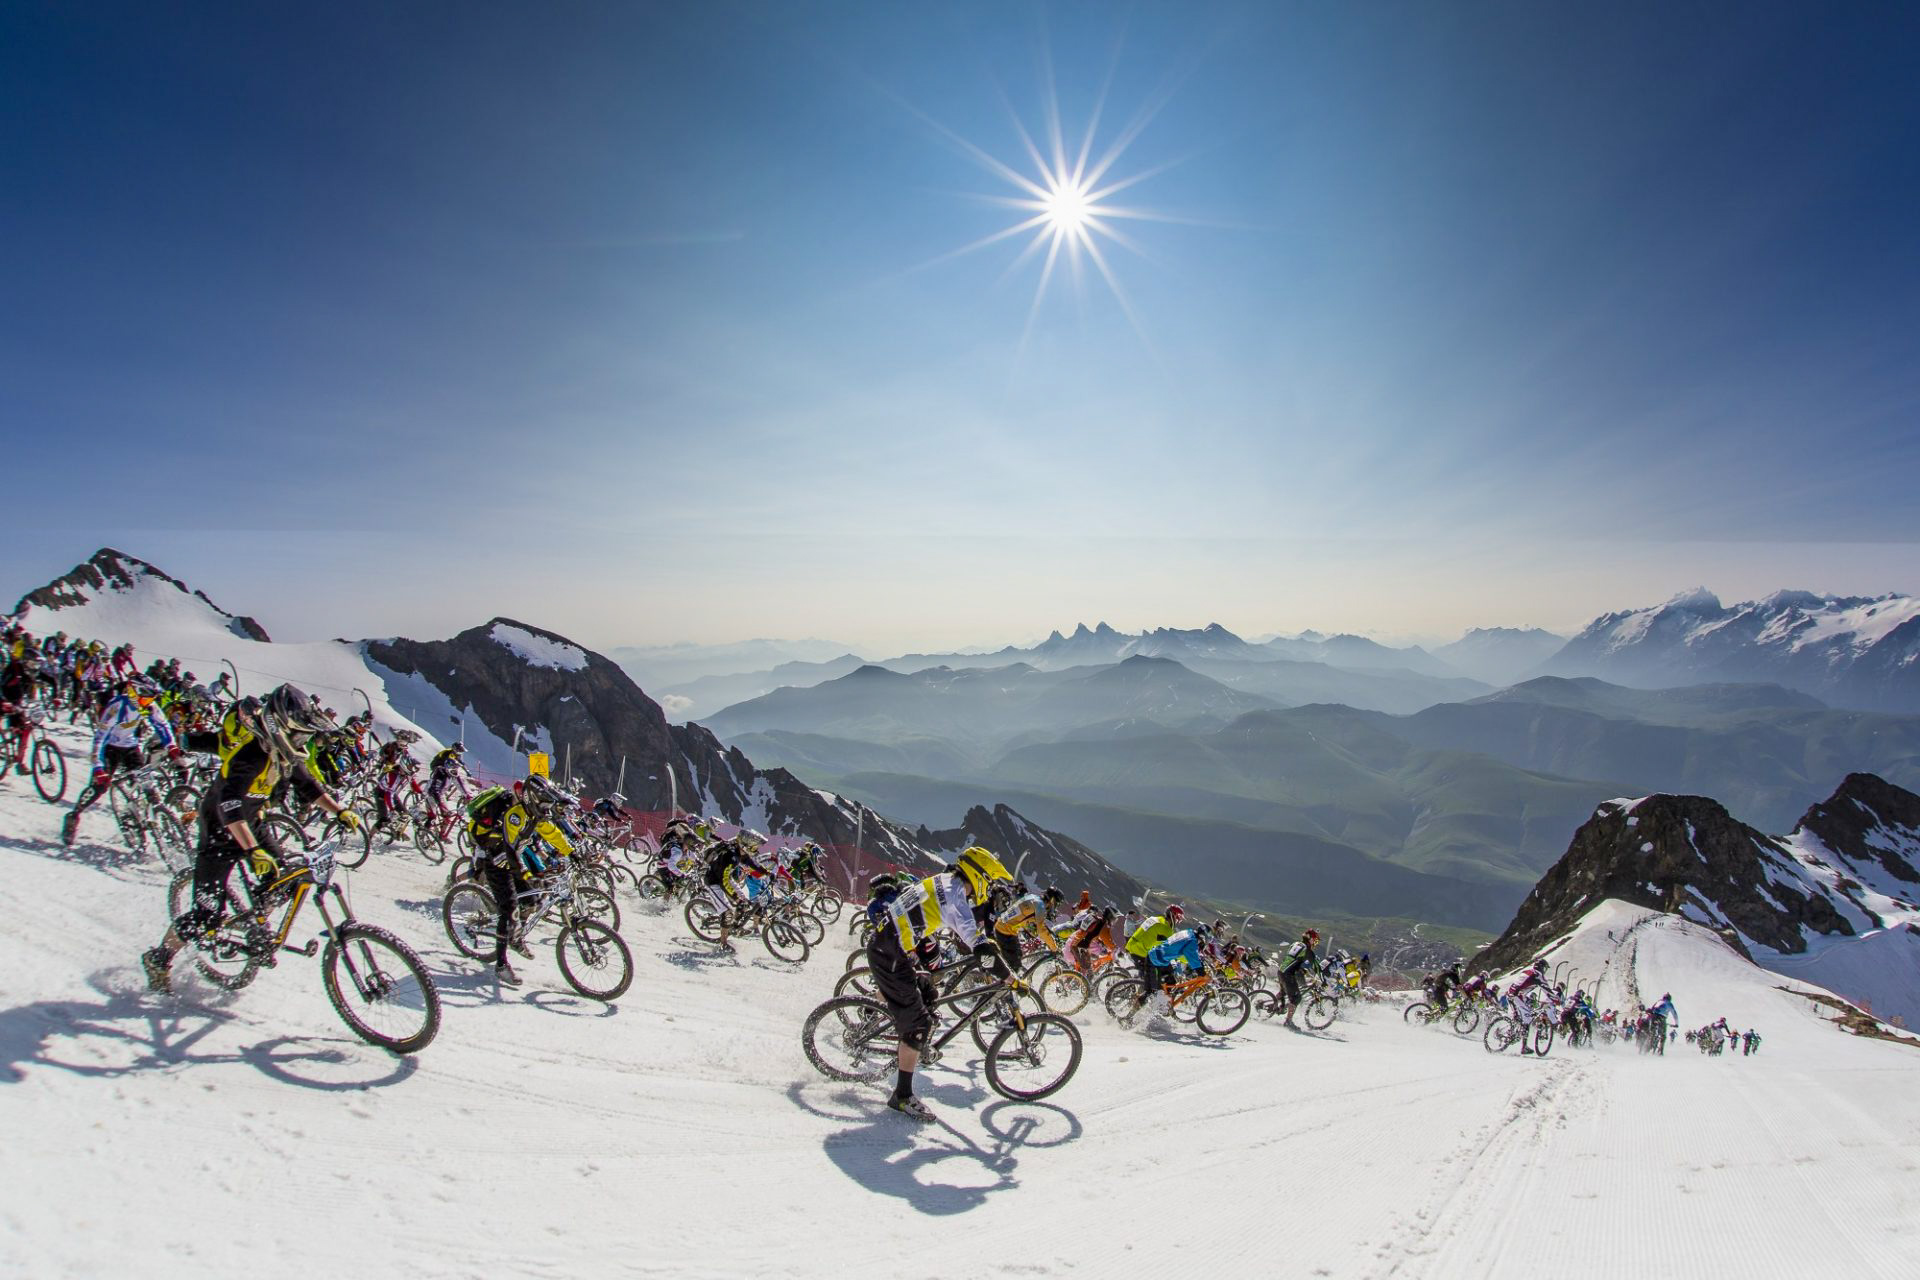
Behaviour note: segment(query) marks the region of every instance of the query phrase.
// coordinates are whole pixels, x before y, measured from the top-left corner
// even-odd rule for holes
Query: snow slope
[[[567,994],[548,952],[520,964],[528,986],[502,995],[447,947],[437,917],[438,872],[406,857],[379,858],[348,881],[359,913],[408,936],[439,975],[446,1009],[439,1039],[415,1060],[397,1060],[352,1040],[323,999],[317,962],[291,955],[237,997],[192,984],[170,999],[142,993],[133,959],[163,928],[159,871],[108,848],[109,820],[90,815],[73,850],[56,844],[57,814],[12,778],[0,784],[0,1107],[0,1273],[10,1276],[507,1275],[812,1276],[1126,1275],[1173,1265],[1226,1276],[1499,1277],[1725,1274],[1735,1258],[1743,1278],[1920,1275],[1920,1051],[1849,1037],[1695,925],[1606,903],[1564,946],[1649,988],[1670,989],[1688,1021],[1726,1014],[1767,1034],[1755,1059],[1556,1052],[1545,1061],[1497,1058],[1442,1031],[1410,1029],[1385,1005],[1313,1037],[1262,1025],[1223,1041],[1121,1032],[1099,1015],[1082,1015],[1088,1051],[1076,1079],[1045,1105],[998,1102],[968,1052],[922,1075],[942,1124],[920,1129],[883,1110],[878,1089],[822,1081],[799,1053],[799,1023],[840,972],[840,932],[808,967],[792,971],[751,947],[728,957],[692,940],[678,919],[626,906],[638,977],[618,1005],[600,1007]]]
[[[370,706],[383,737],[402,727],[416,728],[438,750],[448,725],[418,725],[390,700],[385,681],[370,668],[360,645],[338,640],[303,643],[279,643],[254,640],[234,631],[231,617],[201,597],[129,559],[130,582],[106,584],[55,610],[30,604],[19,621],[32,633],[45,635],[60,631],[110,644],[132,643],[140,667],[157,658],[177,658],[203,682],[213,681],[228,661],[237,669],[240,692],[259,695],[285,681],[294,683],[344,717]]]

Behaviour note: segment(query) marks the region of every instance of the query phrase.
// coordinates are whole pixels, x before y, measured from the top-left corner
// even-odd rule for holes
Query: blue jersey
[[[1159,967],[1171,967],[1177,963],[1187,970],[1198,970],[1202,963],[1198,944],[1191,930],[1180,930],[1150,950],[1147,957],[1149,962]]]
[[[104,753],[108,746],[125,749],[139,745],[138,728],[143,720],[150,724],[160,745],[168,748],[175,747],[175,736],[168,718],[152,704],[142,707],[131,697],[123,694],[110,699],[98,720],[92,755],[95,768],[104,767]]]

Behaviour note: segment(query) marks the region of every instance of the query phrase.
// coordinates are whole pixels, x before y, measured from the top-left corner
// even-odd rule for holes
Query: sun
[[[1097,211],[1087,186],[1070,180],[1054,180],[1038,203],[1050,228],[1058,234],[1078,235]]]

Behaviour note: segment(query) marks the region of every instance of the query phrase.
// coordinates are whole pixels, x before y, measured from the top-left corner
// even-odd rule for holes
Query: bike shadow
[[[549,1013],[578,1018],[601,1018],[615,1016],[618,1003],[593,1000],[568,990],[532,986],[517,988],[500,986],[490,969],[435,970],[433,977],[443,1006],[462,1008],[483,1008],[498,1005],[529,1005]],[[530,981],[523,972],[523,981]]]
[[[1217,1037],[1194,1031],[1190,1032],[1177,1029],[1179,1024],[1171,1024],[1159,1019],[1150,1019],[1141,1032],[1148,1038],[1164,1043],[1206,1048],[1212,1050],[1226,1050],[1231,1048],[1232,1036]]]
[[[54,861],[71,863],[110,873],[141,871],[155,877],[168,878],[173,874],[157,856],[79,838],[70,846],[62,844],[58,839],[14,836],[10,835],[0,841],[7,847]]]
[[[941,1119],[924,1125],[886,1109],[883,1092],[846,1089],[835,1091],[836,1112],[828,1112],[808,1101],[809,1084],[797,1082],[788,1089],[789,1100],[806,1112],[848,1124],[823,1140],[823,1151],[840,1172],[873,1193],[894,1197],[922,1215],[942,1217],[965,1213],[983,1206],[994,1194],[1018,1187],[1016,1142],[997,1141],[990,1147],[984,1146]],[[929,1101],[945,1101],[933,1089],[925,1089]]]
[[[276,1035],[252,1044],[215,1048],[210,1042],[218,1031],[244,1025],[220,1006],[197,1003],[191,996],[161,997],[132,987],[125,971],[102,970],[87,980],[100,999],[47,1000],[0,1009],[0,1086],[23,1083],[32,1067],[52,1068],[85,1077],[109,1079],[148,1072],[224,1064],[244,1064],[279,1082],[321,1091],[355,1091],[392,1086],[409,1079],[418,1068],[414,1056],[398,1057],[351,1040],[301,1035]]]
[[[737,951],[730,951],[720,948],[718,944],[705,944],[711,950],[694,950],[694,943],[687,939],[675,938],[669,940],[683,945],[681,949],[664,953],[660,957],[670,965],[691,972],[701,972],[716,968],[740,968],[744,965]]]

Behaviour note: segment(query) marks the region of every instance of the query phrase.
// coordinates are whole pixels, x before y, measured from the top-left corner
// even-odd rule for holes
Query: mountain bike
[[[323,986],[337,1014],[360,1039],[401,1054],[417,1053],[433,1040],[441,1022],[439,996],[430,974],[411,948],[388,930],[358,921],[345,894],[335,880],[334,847],[322,844],[302,862],[289,859],[272,879],[254,886],[244,869],[245,859],[237,860],[224,885],[220,922],[189,941],[199,973],[223,989],[238,990],[252,983],[261,968],[275,966],[281,951],[321,957]],[[321,935],[298,947],[286,941],[297,915],[310,899],[323,919]],[[192,904],[193,870],[179,871],[168,887],[175,920]],[[275,929],[270,916],[284,904],[286,910]]]
[[[1488,1052],[1498,1054],[1517,1044],[1530,1048],[1535,1055],[1544,1056],[1550,1051],[1554,1037],[1554,1028],[1548,1015],[1543,1012],[1536,1012],[1530,1025],[1512,1014],[1500,1014],[1491,1018],[1483,1034],[1483,1044]]]
[[[933,1000],[932,1009],[956,1011],[960,1016],[921,1052],[922,1065],[936,1064],[962,1029],[969,1029],[984,1051],[987,1083],[1002,1096],[1019,1102],[1045,1098],[1065,1085],[1077,1069],[1082,1053],[1081,1035],[1070,1020],[1055,1013],[1033,1012],[1021,1007],[1021,993],[1038,1001],[1018,978],[1008,977],[977,984],[959,982],[957,990]],[[899,1039],[884,1002],[859,995],[830,998],[810,1013],[802,1029],[802,1048],[813,1067],[829,1079],[864,1082],[880,1079],[896,1067]],[[994,1018],[1001,1022],[989,1040],[981,1023]]]
[[[601,891],[589,886],[577,886],[565,860],[516,897],[516,912],[507,945],[528,954],[526,943],[536,929],[552,917],[560,923],[554,944],[556,961],[567,983],[582,996],[603,1001],[615,1000],[629,989],[634,974],[631,953],[614,928],[584,910],[584,903]],[[496,905],[492,893],[478,881],[462,880],[450,888],[443,899],[443,924],[455,948],[470,959],[492,962],[499,938]]]
[[[746,903],[736,903],[722,912],[705,892],[697,892],[688,901],[684,914],[689,929],[703,941],[720,942],[724,930],[744,936],[758,935],[771,955],[786,962],[805,963],[812,947],[796,917],[804,912],[792,901],[767,899]]]
[[[1167,993],[1170,1014],[1177,1017],[1184,1007],[1189,1016],[1180,1020],[1193,1022],[1206,1034],[1218,1036],[1229,1035],[1243,1027],[1251,1013],[1251,1001],[1246,992],[1234,986],[1216,981],[1208,972],[1165,984],[1163,990]],[[1145,986],[1137,977],[1110,984],[1104,1002],[1105,1009],[1123,1027],[1130,1027],[1146,1006]]]
[[[66,759],[62,750],[45,732],[43,715],[38,708],[27,707],[20,710],[25,719],[25,728],[10,735],[9,746],[20,742],[21,737],[26,739],[24,750],[20,755],[22,763],[9,766],[0,765],[0,771],[30,775],[36,791],[48,803],[59,803],[64,796],[68,778]]]
[[[150,845],[170,870],[178,871],[191,866],[197,841],[189,834],[191,825],[197,825],[198,793],[178,779],[178,772],[164,759],[115,775],[109,783],[106,798],[125,845],[136,853],[145,853]]]

